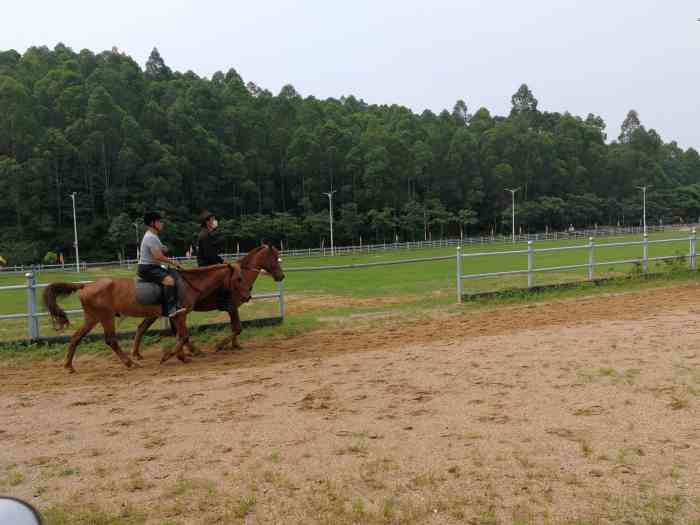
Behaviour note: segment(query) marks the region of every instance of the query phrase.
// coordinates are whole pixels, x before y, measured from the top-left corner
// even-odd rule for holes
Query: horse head
[[[264,244],[258,255],[259,267],[271,275],[276,282],[281,281],[286,277],[281,267],[282,260],[277,249],[270,244]]]

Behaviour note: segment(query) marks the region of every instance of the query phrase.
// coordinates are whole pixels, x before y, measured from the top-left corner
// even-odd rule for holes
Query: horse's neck
[[[249,288],[252,288],[257,279],[259,275],[260,274],[259,269],[253,270],[248,269],[250,270],[243,270],[251,274],[250,280],[250,284]]]
[[[240,261],[241,267],[245,268],[249,268],[260,269],[260,264],[262,250],[258,248],[249,253]]]
[[[230,269],[223,266],[212,271],[211,271],[188,275],[188,279],[182,279],[196,292],[201,292],[202,296],[205,296],[217,289],[224,283]]]

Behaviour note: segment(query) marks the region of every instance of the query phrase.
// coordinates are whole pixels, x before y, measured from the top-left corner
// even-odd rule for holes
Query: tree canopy
[[[59,43],[54,49],[33,46],[22,55],[13,50],[0,52],[0,251],[10,262],[38,262],[48,250],[72,255],[72,213],[70,193],[77,192],[81,255],[114,259],[118,253],[134,255],[134,224],[148,208],[166,216],[165,240],[174,253],[183,253],[195,235],[197,214],[205,207],[220,216],[226,249],[245,248],[269,236],[293,247],[317,246],[329,233],[327,190],[334,190],[335,243],[422,239],[446,235],[509,230],[510,195],[503,188],[520,187],[518,224],[529,231],[607,223],[638,223],[642,212],[638,185],[648,185],[648,223],[696,218],[700,212],[700,157],[694,149],[683,150],[675,142],[665,143],[654,129],[646,129],[636,111],[630,110],[617,139],[608,144],[604,120],[593,114],[583,117],[544,111],[525,83],[512,96],[509,116],[494,116],[484,107],[470,112],[466,97],[455,102],[452,111],[416,113],[400,105],[372,105],[351,95],[323,100],[300,94],[289,84],[276,95],[244,78],[233,68],[204,79],[192,72],[173,71],[155,47],[143,68],[116,48],[96,54],[88,49],[77,52]]]

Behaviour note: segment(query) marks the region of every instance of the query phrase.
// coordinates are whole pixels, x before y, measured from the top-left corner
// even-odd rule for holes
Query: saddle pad
[[[162,293],[162,286],[158,284],[136,280],[135,287],[135,292],[137,303],[144,305],[161,305],[163,300]]]

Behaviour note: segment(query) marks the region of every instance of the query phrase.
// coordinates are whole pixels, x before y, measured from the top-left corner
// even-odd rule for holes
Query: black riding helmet
[[[151,226],[155,221],[163,219],[162,218],[162,216],[157,212],[146,212],[144,215],[144,224],[147,226]]]

